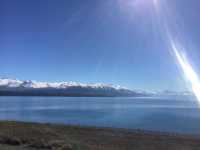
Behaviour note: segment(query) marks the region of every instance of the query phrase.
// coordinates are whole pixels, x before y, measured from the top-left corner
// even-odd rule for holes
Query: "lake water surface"
[[[139,128],[140,129],[186,133],[191,133],[200,134],[200,108],[197,102],[194,98],[190,97],[169,97],[161,98],[157,97],[139,98],[115,98],[75,97],[0,97],[0,120],[9,120],[26,121],[37,122],[60,123],[78,125],[82,125],[126,128],[135,129]]]

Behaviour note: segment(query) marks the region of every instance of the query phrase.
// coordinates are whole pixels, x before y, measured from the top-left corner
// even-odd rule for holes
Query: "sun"
[[[125,11],[131,14],[133,13],[146,14],[150,11],[153,9],[151,8],[157,7],[158,3],[158,0],[118,0],[118,4],[121,10]]]

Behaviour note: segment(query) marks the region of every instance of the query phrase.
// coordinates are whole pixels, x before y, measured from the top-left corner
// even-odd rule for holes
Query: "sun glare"
[[[122,11],[127,12],[130,14],[128,15],[132,15],[136,13],[137,14],[145,14],[145,15],[151,11],[154,4],[155,6],[159,3],[158,2],[157,0],[118,0],[118,2],[119,6]]]

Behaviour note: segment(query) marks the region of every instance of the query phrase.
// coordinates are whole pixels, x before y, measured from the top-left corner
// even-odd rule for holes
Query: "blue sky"
[[[122,0],[58,0],[0,0],[0,76],[23,79],[32,79],[42,81],[73,81],[87,83],[108,83],[120,85],[128,87],[132,89],[157,90],[162,90],[166,89],[173,90],[185,90],[186,86],[180,70],[170,53],[166,40],[163,35],[159,22],[152,4],[152,0]],[[186,45],[191,49],[187,52],[198,73],[198,66],[200,58],[200,38],[199,17],[200,3],[196,0],[185,1],[181,0],[170,0],[168,6],[175,14],[170,16],[169,21],[172,22],[180,21],[180,33],[184,36],[183,41],[191,41]],[[180,20],[174,20],[174,15]]]

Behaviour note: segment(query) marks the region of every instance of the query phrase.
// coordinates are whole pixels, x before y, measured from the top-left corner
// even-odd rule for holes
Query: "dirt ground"
[[[179,135],[163,133],[150,132],[139,130],[113,129],[109,128],[82,127],[78,126],[57,125],[51,124],[23,123],[21,122],[14,122],[2,121],[0,124],[0,150],[200,150],[200,137],[188,135]]]

